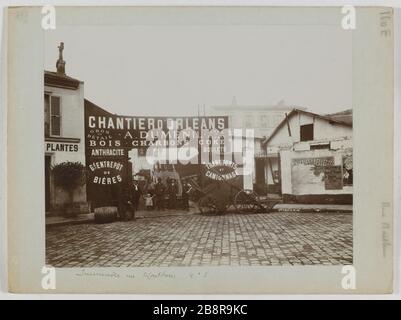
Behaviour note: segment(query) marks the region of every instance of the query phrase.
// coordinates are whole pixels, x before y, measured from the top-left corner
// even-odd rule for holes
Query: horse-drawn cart
[[[235,174],[235,168],[224,163],[212,165],[214,166],[203,166],[200,179],[195,179],[195,176],[187,177],[185,181],[191,186],[190,197],[194,202],[197,202],[199,210],[201,214],[222,214],[226,212],[236,212],[241,213],[246,212],[250,213],[269,212],[276,202],[267,199],[267,197],[259,197],[253,190],[243,189],[243,176]],[[203,187],[198,183],[201,179]]]

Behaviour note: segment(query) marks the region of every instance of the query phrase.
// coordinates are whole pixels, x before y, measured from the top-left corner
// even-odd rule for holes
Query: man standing
[[[130,191],[128,187],[125,187],[121,190],[123,191],[119,193],[119,202],[118,206],[119,206],[118,210],[120,219],[122,221],[126,221],[131,220],[135,218],[135,208],[132,202],[132,196]]]
[[[136,212],[138,210],[140,198],[142,194],[142,190],[140,188],[137,180],[134,180],[133,191],[133,204]]]
[[[155,199],[156,201],[155,206],[157,210],[164,210],[164,201],[165,187],[163,183],[161,178],[158,178],[155,187],[154,191],[155,193]]]
[[[171,179],[170,185],[168,186],[169,200],[169,209],[174,209],[176,208],[177,196],[178,190],[178,186],[175,179]]]
[[[187,211],[189,210],[189,193],[191,189],[190,185],[186,182],[184,182],[182,190],[182,195],[183,209]]]

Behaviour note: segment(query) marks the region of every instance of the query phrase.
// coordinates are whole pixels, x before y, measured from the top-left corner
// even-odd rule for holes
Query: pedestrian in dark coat
[[[186,182],[184,182],[183,186],[182,195],[182,199],[183,209],[185,210],[189,210],[189,193],[191,189],[190,185]]]
[[[171,209],[175,209],[176,207],[177,200],[178,186],[175,179],[171,179],[170,183],[168,187],[169,203],[169,208]]]
[[[131,220],[135,218],[135,207],[133,203],[131,191],[129,187],[125,187],[120,194],[119,201],[119,209],[118,207],[119,216],[120,220],[124,221]]]
[[[161,178],[158,178],[157,182],[154,188],[155,196],[155,206],[157,210],[164,210],[164,198],[166,189],[163,183]]]

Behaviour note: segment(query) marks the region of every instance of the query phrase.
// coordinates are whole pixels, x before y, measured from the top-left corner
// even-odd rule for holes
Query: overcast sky
[[[229,105],[235,95],[239,105],[273,105],[283,99],[287,105],[306,107],[311,111],[323,114],[352,108],[352,50],[351,34],[336,26],[217,26],[113,26],[95,27],[91,26],[61,27],[45,33],[45,70],[55,71],[59,42],[64,41],[64,56],[67,74],[85,82],[85,97],[100,106],[114,113],[126,115],[197,115],[197,105]]]

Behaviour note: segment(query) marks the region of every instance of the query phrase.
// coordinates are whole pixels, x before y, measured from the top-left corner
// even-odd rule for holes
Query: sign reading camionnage
[[[237,164],[231,161],[227,160],[216,160],[218,161],[213,161],[210,163],[205,165],[207,170],[205,174],[208,178],[215,180],[224,181],[230,180],[236,177]]]

